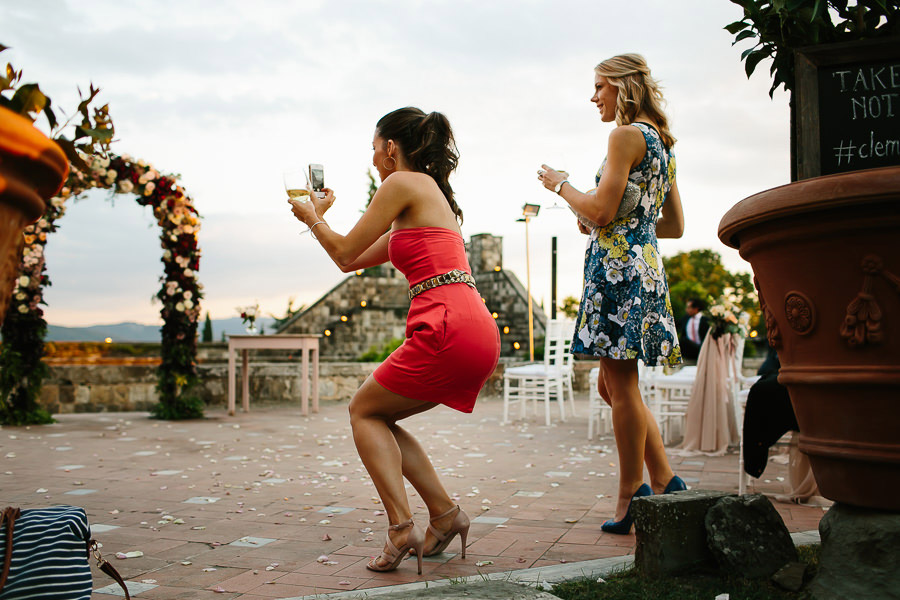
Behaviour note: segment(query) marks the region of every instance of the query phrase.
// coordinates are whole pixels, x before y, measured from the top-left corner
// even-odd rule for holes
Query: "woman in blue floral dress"
[[[579,228],[590,237],[585,259],[584,291],[578,314],[572,353],[601,360],[598,392],[612,406],[614,431],[619,457],[619,491],[614,519],[602,524],[604,532],[627,534],[631,529],[630,501],[635,497],[686,489],[684,482],[671,471],[656,421],[641,398],[638,383],[638,359],[650,366],[681,364],[682,360],[668,290],[668,286],[657,244],[657,237],[681,237],[683,230],[683,214],[675,177],[674,138],[668,129],[668,121],[662,109],[663,97],[642,56],[630,53],[605,60],[595,68],[593,103],[598,107],[602,121],[618,124],[609,137],[607,156],[596,177],[596,189],[582,194],[567,182],[565,173],[543,166],[538,175],[545,187],[561,195],[579,216]],[[638,187],[639,199],[637,206],[625,214],[620,209],[628,183]],[[645,461],[651,478],[650,485],[643,483],[643,469]]]

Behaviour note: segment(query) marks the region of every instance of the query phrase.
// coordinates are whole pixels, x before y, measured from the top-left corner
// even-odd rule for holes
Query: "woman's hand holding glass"
[[[320,220],[325,213],[333,204],[336,197],[333,190],[329,188],[323,188],[324,197],[319,198],[310,190],[310,194],[303,200],[288,199],[292,212],[296,218],[310,227]]]
[[[544,163],[538,171],[538,178],[546,189],[553,191],[557,185],[568,178],[568,173],[564,171],[558,171],[553,169]]]

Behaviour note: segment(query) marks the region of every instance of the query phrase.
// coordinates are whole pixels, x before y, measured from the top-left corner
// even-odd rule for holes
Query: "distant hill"
[[[159,342],[161,325],[147,325],[130,322],[82,327],[68,327],[56,325],[48,325],[47,341],[103,341],[107,338],[111,338],[115,342]],[[246,330],[239,316],[234,318],[212,320],[214,341],[221,341],[223,334],[245,334]],[[274,333],[273,326],[274,320],[270,318],[263,318],[257,321],[257,328],[263,327],[266,333]],[[202,335],[204,321],[201,320],[198,330],[198,335]]]

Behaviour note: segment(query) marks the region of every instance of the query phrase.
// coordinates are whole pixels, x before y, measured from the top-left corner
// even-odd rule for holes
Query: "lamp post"
[[[530,252],[528,230],[528,224],[531,218],[536,217],[540,209],[540,205],[526,203],[523,207],[523,219],[525,223],[526,251],[526,270],[527,290],[528,312],[529,344],[529,360],[534,362],[534,342],[533,319],[533,312],[531,288],[530,273]]]

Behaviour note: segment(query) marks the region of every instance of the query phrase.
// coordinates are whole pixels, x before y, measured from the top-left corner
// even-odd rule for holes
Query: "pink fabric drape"
[[[701,347],[699,355],[697,372],[687,410],[682,450],[686,453],[701,453],[715,455],[724,454],[730,444],[739,443],[739,435],[734,407],[733,387],[730,382],[735,370],[735,355],[737,347],[737,334],[725,334],[715,339],[711,335],[707,335]]]

